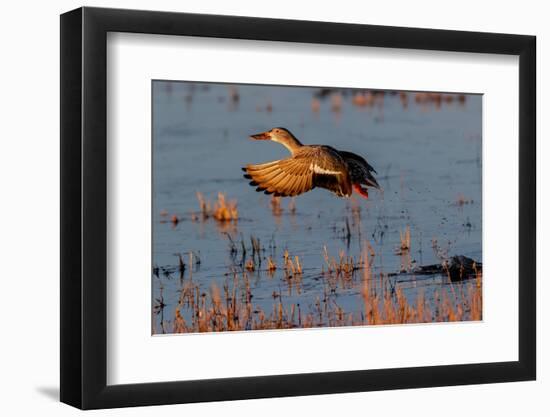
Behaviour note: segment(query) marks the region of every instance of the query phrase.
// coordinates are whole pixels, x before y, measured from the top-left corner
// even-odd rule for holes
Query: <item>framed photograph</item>
[[[93,8],[81,8],[61,15],[61,401],[85,409],[534,380],[536,375],[535,258],[535,38],[531,36],[240,17]]]

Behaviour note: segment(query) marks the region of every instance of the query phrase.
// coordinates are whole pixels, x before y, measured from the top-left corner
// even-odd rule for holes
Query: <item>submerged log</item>
[[[482,264],[472,259],[462,255],[454,256],[440,264],[435,264],[417,267],[413,271],[413,273],[422,275],[441,274],[446,274],[450,277],[451,281],[459,281],[475,277],[477,271],[482,272]]]

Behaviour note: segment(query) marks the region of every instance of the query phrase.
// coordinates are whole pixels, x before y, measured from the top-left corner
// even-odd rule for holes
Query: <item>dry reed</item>
[[[203,221],[213,218],[220,222],[237,221],[239,217],[236,200],[226,200],[226,197],[224,193],[218,192],[217,201],[211,203],[208,199],[207,201],[201,192],[197,192],[196,195],[199,202],[200,212]]]

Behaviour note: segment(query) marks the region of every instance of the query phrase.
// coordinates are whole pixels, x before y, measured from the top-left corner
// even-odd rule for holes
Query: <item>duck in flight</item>
[[[288,129],[277,127],[268,131],[250,136],[255,140],[269,140],[282,144],[290,151],[292,157],[256,165],[250,164],[241,169],[246,173],[244,177],[251,180],[250,185],[257,187],[256,191],[283,197],[300,195],[317,187],[326,189],[340,197],[350,197],[354,189],[363,198],[368,198],[368,191],[366,187],[380,188],[372,173],[376,173],[373,167],[362,157],[351,152],[341,151],[326,145],[303,145]]]

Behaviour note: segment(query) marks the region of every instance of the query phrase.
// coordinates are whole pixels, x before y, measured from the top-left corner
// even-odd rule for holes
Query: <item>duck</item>
[[[283,127],[275,127],[270,130],[249,136],[254,140],[269,140],[281,144],[290,152],[291,156],[287,158],[259,164],[249,164],[241,169],[245,172],[244,177],[250,181],[250,185],[256,187],[256,191],[271,194],[277,197],[292,197],[297,196],[319,187],[327,190],[339,197],[347,198],[351,196],[354,191],[365,199],[369,199],[368,187],[382,190],[373,174],[377,174],[376,170],[361,156],[351,152],[339,150],[327,145],[304,145],[287,129]]]

